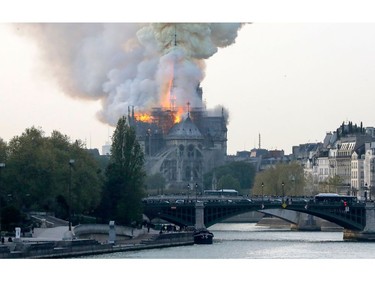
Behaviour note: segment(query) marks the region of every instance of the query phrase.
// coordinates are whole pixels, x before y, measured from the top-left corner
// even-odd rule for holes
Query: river
[[[357,242],[349,242],[343,240],[343,233],[340,231],[329,232],[321,231],[292,231],[288,229],[271,229],[267,227],[256,226],[255,223],[222,223],[210,227],[209,230],[214,233],[214,243],[211,245],[197,245],[145,250],[138,251],[124,252],[93,256],[87,258],[152,259],[371,259],[375,258],[375,243]]]
[[[116,253],[84,257],[81,259],[101,259],[104,263],[106,259],[128,261],[135,266],[140,265],[155,270],[163,267],[163,273],[178,269],[178,272],[186,272],[191,273],[192,268],[196,270],[203,270],[203,275],[206,268],[215,268],[215,272],[219,272],[219,277],[224,276],[228,271],[237,274],[243,270],[255,273],[259,270],[263,273],[277,276],[305,268],[303,276],[312,276],[306,273],[321,274],[326,269],[326,274],[335,274],[335,280],[341,273],[344,278],[348,278],[352,273],[355,278],[372,270],[373,259],[375,258],[375,243],[363,242],[349,242],[343,240],[343,233],[339,231],[328,232],[324,231],[292,231],[288,229],[272,229],[268,227],[257,226],[253,223],[220,223],[209,228],[214,234],[214,243],[210,245],[196,245]],[[290,275],[287,280],[293,280]]]

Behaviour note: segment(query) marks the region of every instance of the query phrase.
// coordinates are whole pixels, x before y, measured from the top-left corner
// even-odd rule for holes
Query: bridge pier
[[[318,225],[315,217],[309,214],[297,212],[298,220],[297,218],[298,223],[295,226],[295,228],[291,228],[297,230],[302,231],[320,231],[321,229],[320,225]]]
[[[373,202],[368,202],[365,207],[366,211],[366,225],[364,229],[365,230],[359,231],[344,229],[343,234],[343,238],[344,240],[357,241],[368,241],[375,242],[375,206]]]
[[[291,229],[293,230],[310,231],[320,231],[321,229],[320,225],[317,222],[314,216],[304,213],[294,211],[285,209],[271,209],[267,210],[263,210],[260,212],[267,214],[269,214],[282,219],[291,223]]]
[[[204,229],[206,228],[204,224],[204,203],[202,202],[197,201],[195,204],[195,229]]]

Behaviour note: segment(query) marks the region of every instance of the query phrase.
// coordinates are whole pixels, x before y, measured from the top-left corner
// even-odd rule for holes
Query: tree
[[[56,131],[52,132],[51,137],[46,137],[41,129],[32,127],[25,130],[21,136],[17,136],[11,139],[7,148],[6,174],[4,180],[4,191],[11,200],[10,204],[22,211],[43,211],[54,212],[56,216],[63,219],[67,219],[68,197],[68,188],[70,179],[69,162],[70,159],[75,159],[75,164],[73,168],[72,179],[71,206],[74,213],[85,214],[90,214],[98,205],[100,200],[102,181],[101,175],[97,173],[98,169],[98,165],[84,147],[80,141],[71,143],[68,137]]]
[[[240,188],[240,184],[239,180],[235,178],[231,175],[230,174],[226,174],[219,179],[218,184],[218,188],[221,189],[234,189],[238,190]]]
[[[338,175],[335,175],[328,178],[328,192],[330,193],[332,192],[337,193],[339,188],[343,183],[343,182],[342,178]]]
[[[6,196],[4,196],[5,194],[3,186],[4,186],[5,180],[4,182],[6,170],[5,171],[4,167],[0,167],[0,209],[2,209],[4,205]],[[0,163],[5,165],[5,164],[7,161],[7,145],[0,137]],[[3,219],[1,217],[0,219],[0,223],[1,223]],[[0,216],[2,214],[1,210],[0,212]],[[4,204],[3,202],[4,200]]]
[[[17,227],[24,226],[25,216],[21,213],[19,209],[11,205],[7,205],[7,206],[3,208],[1,213],[2,217],[1,219],[2,225],[2,230],[10,231],[14,231],[15,227]]]
[[[140,146],[136,138],[135,130],[127,124],[125,115],[119,119],[114,133],[112,137],[112,143],[110,161],[106,171],[106,181],[101,211],[104,220],[114,220],[120,224],[129,225],[136,221],[141,221],[142,217],[142,207],[141,200],[144,195],[144,183],[146,175],[144,171],[144,155]]]
[[[7,144],[3,141],[4,140],[0,138],[0,163],[4,163],[6,162],[7,148]]]
[[[150,194],[162,194],[166,184],[166,181],[164,177],[161,173],[157,173],[152,175],[147,176],[146,180],[146,184],[147,192]]]
[[[230,175],[239,182],[239,192],[243,194],[248,194],[253,184],[255,176],[255,169],[253,165],[249,163],[242,161],[237,161],[235,162],[231,162],[225,165],[214,168],[211,172],[204,175],[204,187],[210,187],[212,182],[213,174],[220,180],[220,178],[226,175]]]
[[[253,195],[263,195],[271,195],[275,196],[288,195],[294,196],[299,195],[304,195],[304,189],[305,183],[304,172],[302,166],[296,162],[286,164],[284,163],[280,163],[268,169],[257,174],[255,179],[255,183],[253,189]],[[261,187],[263,182],[263,188]],[[281,185],[284,183],[284,186]]]
[[[95,159],[86,149],[83,149],[84,145],[81,141],[77,140],[70,146],[70,157],[64,163],[66,168],[69,169],[69,160],[73,158],[74,162],[72,166],[71,203],[73,205],[71,206],[73,214],[92,215],[94,209],[96,209],[100,203],[102,188],[104,181],[98,162]]]

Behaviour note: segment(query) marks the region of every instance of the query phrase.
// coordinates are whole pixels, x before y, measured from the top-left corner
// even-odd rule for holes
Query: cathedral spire
[[[188,118],[190,118],[190,102],[187,102],[188,114]]]
[[[174,45],[176,48],[177,44],[177,36],[176,25],[175,23],[174,37]]]

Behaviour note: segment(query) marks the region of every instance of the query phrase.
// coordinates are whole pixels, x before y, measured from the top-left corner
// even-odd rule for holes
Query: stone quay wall
[[[68,258],[84,256],[137,250],[168,247],[188,245],[194,244],[193,236],[191,232],[181,232],[177,233],[163,233],[159,235],[144,236],[142,240],[136,239],[130,239],[125,243],[101,243],[96,240],[90,239],[65,240],[55,241],[42,241],[34,242],[16,241],[12,243],[12,246],[2,245],[0,247],[0,258],[11,259],[37,259],[60,258]]]

